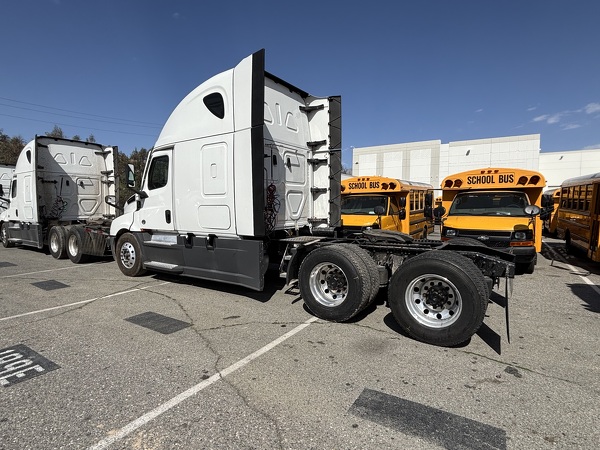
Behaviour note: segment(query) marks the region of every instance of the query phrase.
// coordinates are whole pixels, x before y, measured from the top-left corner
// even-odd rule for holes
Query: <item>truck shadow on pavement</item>
[[[188,285],[235,295],[243,296],[264,303],[268,302],[276,293],[285,287],[285,280],[279,277],[277,273],[269,271],[265,276],[264,291],[255,291],[246,287],[233,285],[220,282],[200,279],[182,276],[157,273],[150,273],[149,276],[162,281],[167,281],[171,283],[178,284]]]

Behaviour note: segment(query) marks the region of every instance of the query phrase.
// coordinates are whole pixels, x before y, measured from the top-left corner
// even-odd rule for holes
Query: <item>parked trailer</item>
[[[9,201],[8,199],[13,170],[15,166],[9,165],[0,164],[0,212],[4,211],[8,207]]]
[[[0,234],[3,247],[21,245],[42,248],[47,245],[53,257],[60,259],[68,257],[75,263],[85,262],[91,256],[105,255],[109,249],[109,227],[116,214],[116,196],[117,176],[115,170],[118,149],[94,143],[52,137],[38,136],[25,146],[19,156],[12,178],[8,208],[0,214]]]
[[[194,89],[173,111],[149,155],[141,188],[125,207],[124,214],[113,220],[110,231],[113,253],[122,273],[135,277],[148,270],[231,283],[262,291],[268,266],[277,267],[289,285],[297,284],[306,306],[322,320],[348,321],[371,303],[382,287],[387,288],[389,305],[400,326],[412,337],[436,345],[451,346],[468,340],[482,324],[492,288],[505,278],[508,287],[514,274],[513,255],[467,241],[445,242],[414,238],[395,231],[379,230],[345,233],[340,219],[341,135],[341,97],[317,98],[264,70],[264,49],[242,60],[235,68],[217,75]]]

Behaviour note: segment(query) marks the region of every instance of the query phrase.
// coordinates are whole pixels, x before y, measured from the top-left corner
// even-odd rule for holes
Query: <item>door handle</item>
[[[171,222],[171,211],[169,210],[165,210],[165,217],[166,223],[170,224]]]

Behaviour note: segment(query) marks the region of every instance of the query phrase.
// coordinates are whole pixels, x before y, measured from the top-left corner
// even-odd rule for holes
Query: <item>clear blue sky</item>
[[[266,48],[266,70],[317,96],[342,95],[344,164],[351,166],[351,148],[435,139],[450,141],[540,133],[542,151],[600,148],[600,0],[438,0],[340,1],[152,0],[4,0],[1,5],[0,38],[0,127],[9,136],[20,135],[27,140],[59,125],[68,136],[93,134],[99,143],[118,146],[127,153],[137,147],[151,148],[170,112],[186,94],[208,77],[234,66],[249,53]]]

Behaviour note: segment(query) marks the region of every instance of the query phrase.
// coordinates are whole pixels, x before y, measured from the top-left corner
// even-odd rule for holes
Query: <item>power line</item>
[[[104,116],[86,113],[58,108],[27,102],[12,99],[4,97],[0,97],[0,99],[16,103],[45,108],[60,111],[78,114],[107,119],[138,123],[160,127],[163,125],[161,124],[133,120],[129,119],[119,118]]]
[[[19,119],[39,122],[57,125],[78,128],[83,128],[79,125],[67,124],[41,120],[28,118],[5,114],[0,113],[0,116],[4,116]],[[156,137],[158,134],[147,134],[130,132],[111,130],[102,129],[89,127],[84,127],[90,129],[88,130],[109,132],[117,134],[124,134],[141,136]]]
[[[88,118],[69,115],[51,112],[42,111],[30,108],[23,107],[4,104],[5,103],[0,103],[0,106],[6,106],[12,108],[42,113],[45,114],[51,114],[57,116],[67,117],[90,121],[93,120],[99,122],[121,125],[140,127],[147,128],[160,128],[160,126],[154,125],[146,125],[126,124],[119,122],[98,119],[96,118]]]

